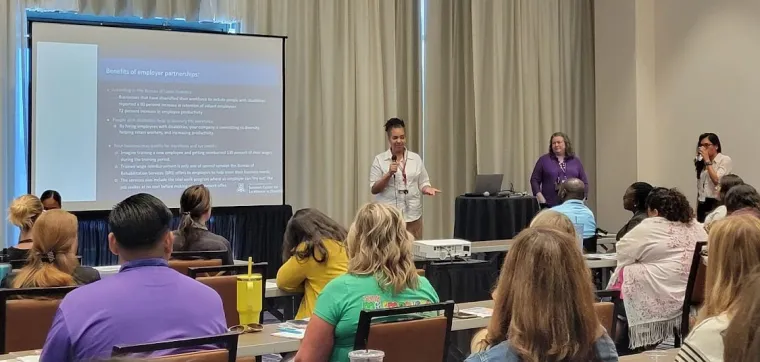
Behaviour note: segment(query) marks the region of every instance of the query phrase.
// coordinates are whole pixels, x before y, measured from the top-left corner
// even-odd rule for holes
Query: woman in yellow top
[[[347,272],[348,259],[344,243],[347,235],[346,229],[323,213],[315,209],[308,208],[297,211],[289,221],[285,231],[283,247],[283,258],[285,262],[278,272],[276,282],[279,289],[290,292],[304,291],[304,296],[295,319],[303,319],[311,316],[318,296],[327,283],[339,276]]]

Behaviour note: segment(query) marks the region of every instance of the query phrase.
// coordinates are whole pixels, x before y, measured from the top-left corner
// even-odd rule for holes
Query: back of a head
[[[191,250],[191,246],[200,239],[202,230],[198,228],[194,225],[204,214],[210,211],[211,207],[211,198],[210,191],[203,185],[194,185],[185,189],[180,200],[180,211],[181,215],[180,224],[178,228],[179,234],[183,236],[184,241],[180,249],[184,251]]]
[[[24,230],[30,230],[38,216],[43,213],[43,205],[39,198],[30,194],[23,195],[15,199],[11,204],[8,211],[8,220],[14,225]]]
[[[166,235],[169,231],[172,216],[170,211],[163,202],[150,194],[140,193],[129,197],[117,204],[110,213],[108,223],[112,234],[121,249],[132,251],[147,251],[153,249]]]
[[[300,260],[304,260],[313,257],[316,261],[321,263],[326,261],[328,257],[327,249],[324,245],[324,240],[328,239],[336,241],[340,243],[344,243],[347,235],[347,230],[341,225],[317,209],[309,208],[305,208],[297,211],[289,221],[285,230],[283,248],[283,260],[287,260],[294,255]],[[305,249],[297,250],[300,243],[305,243]]]
[[[659,187],[652,190],[647,197],[646,202],[646,209],[653,211],[657,211],[657,215],[673,222],[689,223],[692,221],[694,213],[686,196],[676,189],[670,189]]]
[[[418,279],[412,253],[412,243],[413,237],[406,229],[406,225],[400,212],[392,206],[376,203],[369,203],[360,208],[349,230],[346,241],[349,259],[348,272],[357,275],[375,275],[381,288],[389,290],[395,293],[399,293],[407,288],[418,289]]]
[[[748,184],[741,184],[743,185],[738,185],[730,189],[725,195],[724,204],[729,215],[738,210],[745,208],[751,208],[760,209],[760,196],[755,188]]]
[[[39,216],[32,229],[33,244],[30,250],[29,260],[16,277],[12,286],[16,288],[35,287],[49,287],[74,285],[72,274],[78,265],[76,254],[78,222],[76,216],[63,210],[51,210]]]
[[[522,231],[515,239],[505,259],[495,291],[494,311],[488,330],[487,340],[489,345],[496,345],[508,339],[511,345],[523,360],[543,361],[548,360],[588,361],[594,352],[593,345],[600,332],[600,325],[593,306],[594,300],[591,275],[574,237],[554,229],[543,227],[532,227]]]
[[[743,280],[739,294],[736,300],[735,305],[732,309],[736,312],[724,334],[722,337],[724,345],[723,352],[724,361],[739,362],[756,362],[760,353],[760,269],[756,269]],[[721,336],[717,336],[714,338],[721,338]]]
[[[726,195],[733,187],[738,186],[744,184],[744,180],[737,175],[733,174],[726,174],[720,178],[719,187],[719,193],[718,197],[720,200],[724,200]]]
[[[576,237],[576,230],[571,220],[566,215],[554,210],[546,209],[538,213],[533,219],[530,224],[530,227],[546,227],[558,230],[574,237]]]
[[[635,211],[646,211],[646,200],[648,195],[654,188],[652,185],[646,182],[635,182],[629,187],[633,192],[634,207]]]
[[[750,215],[741,215],[737,216],[730,216],[715,223],[708,236],[709,254],[709,260],[706,277],[706,289],[710,293],[706,296],[703,311],[704,317],[715,316],[728,310],[739,292],[739,285],[755,268],[760,267],[760,219]]]
[[[559,197],[562,201],[571,200],[583,200],[585,197],[585,185],[581,179],[575,178],[571,178],[566,181],[560,185]]]

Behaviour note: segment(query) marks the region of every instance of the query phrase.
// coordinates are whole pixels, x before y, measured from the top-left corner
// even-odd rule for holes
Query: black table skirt
[[[454,237],[471,241],[481,241],[511,239],[521,231],[528,226],[533,217],[540,211],[540,207],[535,197],[474,197],[458,196],[455,202],[455,218]]]
[[[274,277],[282,262],[282,246],[285,227],[293,213],[291,205],[271,206],[223,207],[213,208],[212,217],[208,223],[209,230],[226,238],[230,241],[235,259],[245,260],[251,255],[256,262],[265,261],[269,263],[268,272],[268,277]],[[109,231],[107,221],[108,211],[98,212],[81,212],[75,213],[79,219],[79,253],[82,257],[82,263],[89,266],[112,265],[118,262],[117,257],[109,251],[107,238]],[[175,215],[171,228],[176,229],[180,219]]]

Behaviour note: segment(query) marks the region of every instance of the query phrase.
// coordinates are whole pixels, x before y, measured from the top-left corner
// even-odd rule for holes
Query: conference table
[[[297,351],[300,346],[301,340],[275,336],[271,334],[278,332],[279,324],[269,324],[264,326],[263,332],[244,334],[240,335],[238,343],[237,357],[251,357],[269,354],[277,354]],[[453,319],[451,331],[459,331],[485,328],[490,323],[490,317],[478,317],[470,319]],[[456,310],[461,310],[473,308],[493,308],[493,300],[468,303],[460,303],[456,305]],[[40,350],[31,351],[15,352],[4,355],[0,355],[0,361],[17,361],[19,357],[39,355]],[[630,362],[645,361],[652,361],[647,354],[640,354],[638,355],[621,357],[620,361]],[[678,349],[667,350],[665,357],[660,358],[660,362],[664,362],[673,361]]]

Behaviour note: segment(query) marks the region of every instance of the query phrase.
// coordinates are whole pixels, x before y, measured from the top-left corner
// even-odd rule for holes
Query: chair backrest
[[[222,263],[222,259],[212,259],[206,260],[202,259],[186,260],[171,259],[167,262],[169,267],[184,275],[188,275],[190,266],[191,267],[220,266]]]
[[[225,333],[218,335],[179,339],[157,342],[129,345],[118,345],[113,347],[112,356],[117,357],[138,353],[145,353],[173,349],[181,349],[204,346],[205,345],[223,345],[225,354],[220,353],[219,349],[214,350],[177,354],[170,357],[182,357],[177,359],[166,358],[158,360],[171,361],[191,361],[215,362],[220,361],[235,362],[237,355],[237,349],[239,333]],[[222,356],[226,357],[226,359],[218,359]],[[188,357],[194,357],[189,360]]]
[[[446,362],[453,316],[454,304],[451,300],[443,303],[368,311],[361,311],[354,346],[355,350],[367,348],[384,351],[386,361],[401,361],[406,360],[420,362]],[[372,318],[409,315],[437,311],[444,311],[444,316],[380,323],[372,323]]]
[[[230,327],[239,324],[239,315],[237,311],[237,300],[236,275],[241,274],[247,274],[247,265],[233,265],[231,266],[189,267],[188,271],[188,275],[193,278],[217,291],[222,300],[227,324]],[[253,264],[252,272],[260,274],[265,278],[268,264],[265,262]],[[266,290],[266,282],[262,279],[262,298],[265,298]],[[259,321],[263,321],[263,310]],[[262,306],[264,305],[262,299]]]
[[[594,308],[600,322],[605,328],[610,336],[610,337],[614,338],[616,331],[616,325],[615,306],[622,303],[619,290],[597,290],[595,293],[596,297],[602,301],[598,303],[595,303]],[[605,298],[610,298],[610,302],[604,302]]]
[[[681,329],[680,336],[686,336],[690,330],[690,312],[692,306],[698,306],[702,304],[705,296],[706,266],[703,262],[701,255],[706,246],[707,242],[701,241],[696,244],[691,265],[687,282],[682,313]]]
[[[39,349],[43,347],[48,332],[51,326],[62,297],[77,287],[71,286],[69,287],[41,288],[9,289],[0,289],[0,354],[12,352]]]
[[[214,349],[216,350],[198,351],[153,358],[147,359],[152,361],[173,362],[185,362],[189,361],[196,362],[229,362],[229,351],[226,349]]]

